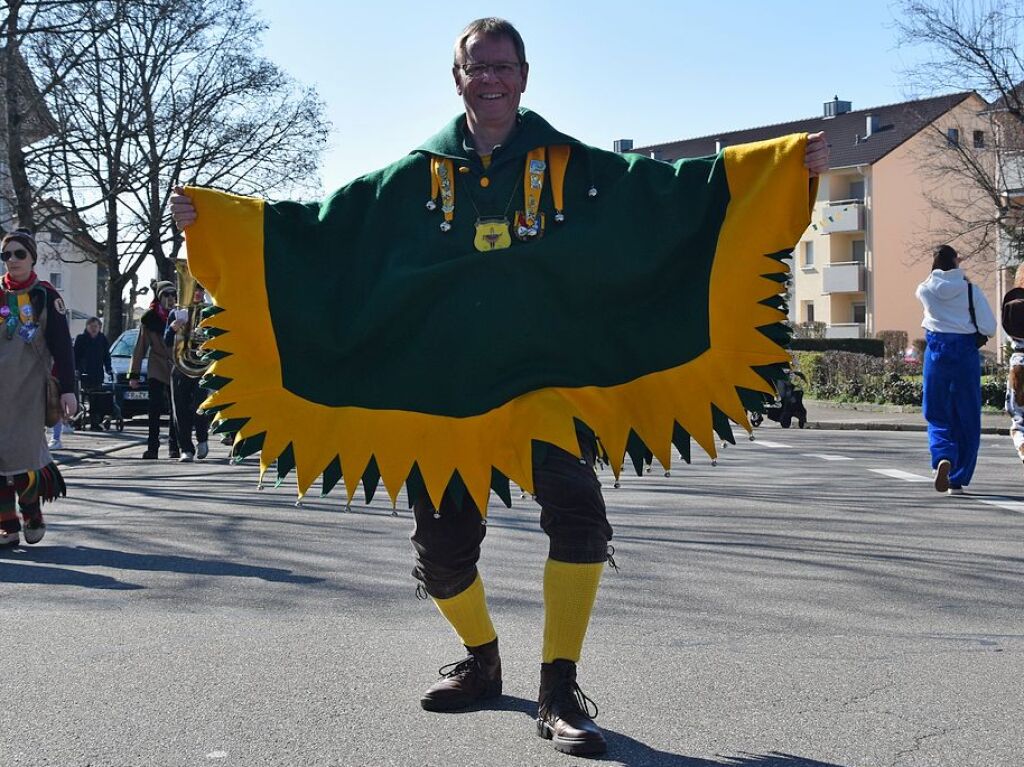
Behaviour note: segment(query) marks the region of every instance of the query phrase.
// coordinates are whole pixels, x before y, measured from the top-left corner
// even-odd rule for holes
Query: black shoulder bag
[[[977,349],[982,347],[988,342],[989,337],[981,333],[977,324],[973,296],[973,285],[966,279],[968,286],[968,304],[970,317],[971,321],[975,328],[974,339]]]

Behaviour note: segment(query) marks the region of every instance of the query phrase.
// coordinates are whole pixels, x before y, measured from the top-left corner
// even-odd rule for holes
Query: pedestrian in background
[[[170,412],[170,378],[172,363],[170,350],[164,342],[163,337],[170,311],[177,301],[177,292],[172,282],[160,281],[154,287],[155,296],[148,310],[141,316],[139,332],[133,352],[128,378],[130,387],[135,391],[141,387],[139,380],[143,358],[147,358],[148,420],[148,446],[142,457],[146,459],[158,459],[160,440],[160,420],[163,412]],[[173,460],[180,457],[176,427],[173,416],[169,418],[169,455]]]
[[[927,347],[924,357],[923,384],[923,413],[927,423],[935,490],[952,495],[961,494],[973,476],[980,444],[981,424],[981,369],[979,347],[981,336],[991,337],[996,331],[996,320],[984,294],[968,281],[961,267],[956,249],[943,244],[934,250],[931,275],[917,287],[916,294],[923,305]]]
[[[181,452],[179,461],[190,462],[195,459],[204,460],[209,452],[208,440],[211,417],[207,414],[196,412],[208,395],[208,391],[199,385],[199,378],[188,375],[175,364],[171,370],[172,417],[175,423]],[[188,332],[188,307],[171,310],[164,334],[164,344],[171,350],[172,358],[176,339]],[[192,311],[199,311],[199,307],[206,304],[205,292],[198,284],[191,299]],[[193,429],[196,439],[195,444],[192,438]]]
[[[1005,409],[1011,417],[1010,435],[1019,458],[1024,462],[1024,263],[1017,270],[1013,287],[1002,299],[1001,316],[1003,329],[1010,338],[1012,353],[1010,358],[1006,391]]]
[[[87,321],[85,330],[76,337],[74,344],[75,363],[83,398],[87,397],[89,391],[103,388],[104,372],[113,380],[113,374],[109,342],[101,330],[101,320],[97,317],[92,317]],[[90,408],[90,430],[101,430],[100,415],[95,408]]]

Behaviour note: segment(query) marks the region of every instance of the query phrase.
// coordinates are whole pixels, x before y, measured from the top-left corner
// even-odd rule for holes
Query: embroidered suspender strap
[[[564,210],[564,181],[571,149],[568,145],[555,145],[548,148],[549,172],[551,180],[551,189],[555,212],[554,220],[559,223],[565,221]]]
[[[528,152],[524,169],[524,210],[526,227],[534,229],[537,219],[544,182],[546,166],[546,150],[543,146]]]
[[[451,223],[454,217],[455,204],[454,165],[450,159],[433,156],[431,160],[431,188],[432,196],[427,208],[433,210],[432,204],[440,191],[441,207],[444,219],[440,225],[441,231],[446,232],[451,229]]]

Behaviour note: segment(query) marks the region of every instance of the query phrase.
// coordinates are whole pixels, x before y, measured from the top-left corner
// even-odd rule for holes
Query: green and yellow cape
[[[535,443],[551,443],[578,455],[576,421],[594,430],[617,472],[624,454],[650,452],[668,468],[673,442],[688,459],[690,436],[713,457],[716,431],[730,438],[729,419],[749,429],[746,410],[760,407],[788,356],[783,293],[789,252],[808,225],[814,190],[803,163],[805,135],[733,147],[716,156],[670,163],[594,149],[556,131],[537,114],[523,110],[518,131],[485,172],[464,143],[461,117],[403,160],[351,183],[320,204],[273,203],[192,187],[198,221],[186,231],[190,268],[215,300],[208,325],[212,394],[205,404],[225,430],[237,431],[236,454],[261,453],[261,474],[276,461],[278,478],[295,468],[301,497],[322,474],[324,493],[343,480],[350,500],[361,479],[369,496],[382,480],[393,501],[404,484],[438,504],[447,487],[468,493],[484,514],[491,487],[508,503],[508,479],[531,491]],[[476,176],[487,173],[499,208],[523,179],[522,159],[531,148],[566,145],[571,153],[564,184],[565,222],[554,224],[550,199],[545,198],[546,234],[537,240],[482,254],[473,248],[474,211],[490,204]],[[457,210],[449,232],[438,227],[442,212],[426,210],[433,158],[449,158],[464,172],[456,175]]]

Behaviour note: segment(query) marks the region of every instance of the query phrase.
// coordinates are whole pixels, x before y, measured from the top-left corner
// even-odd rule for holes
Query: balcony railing
[[[845,262],[830,264],[824,267],[822,274],[822,292],[827,294],[836,293],[855,293],[864,291],[866,282],[865,277],[865,267],[859,262]]]
[[[832,339],[845,338],[865,338],[865,323],[836,323],[826,327],[826,338]]]
[[[821,213],[819,221],[820,231],[824,234],[864,231],[865,227],[865,206],[862,200],[840,200],[827,202],[821,208]]]

